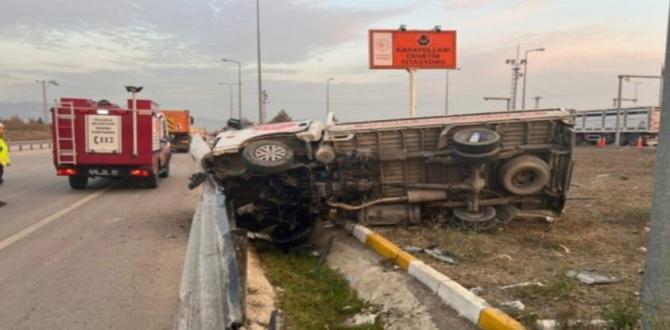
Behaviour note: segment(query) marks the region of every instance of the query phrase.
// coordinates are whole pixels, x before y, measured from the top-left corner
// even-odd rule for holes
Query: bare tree
[[[283,109],[281,109],[279,113],[271,120],[269,121],[272,123],[289,122],[293,120],[289,114]]]

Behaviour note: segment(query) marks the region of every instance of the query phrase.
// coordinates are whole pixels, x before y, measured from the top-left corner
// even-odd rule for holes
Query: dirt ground
[[[374,228],[401,246],[411,245],[426,247],[432,244],[459,257],[461,262],[457,265],[446,264],[420,253],[415,255],[468,288],[482,287],[481,296],[494,305],[510,300],[521,300],[527,309],[517,317],[526,324],[532,324],[538,319],[573,319],[606,318],[619,306],[633,306],[633,312],[639,301],[640,282],[645,254],[654,168],[654,149],[645,150],[584,147],[575,149],[574,158],[576,162],[568,203],[564,214],[552,225],[531,220],[518,220],[491,233],[472,233],[441,225],[430,225],[402,228]],[[594,270],[615,276],[620,280],[614,284],[584,285],[564,275],[570,270]],[[544,287],[531,286],[504,290],[499,287],[527,281],[541,281]]]

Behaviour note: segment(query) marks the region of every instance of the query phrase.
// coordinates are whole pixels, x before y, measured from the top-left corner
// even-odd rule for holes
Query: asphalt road
[[[12,166],[5,170],[5,184],[0,187],[0,199],[9,204],[0,209],[0,329],[172,329],[177,308],[178,290],[188,236],[190,221],[199,196],[199,191],[188,191],[187,179],[195,170],[195,165],[189,156],[184,154],[173,155],[171,177],[160,180],[158,190],[145,189],[130,183],[99,179],[93,180],[85,191],[71,191],[66,179],[55,175],[50,153],[45,150],[12,153]]]

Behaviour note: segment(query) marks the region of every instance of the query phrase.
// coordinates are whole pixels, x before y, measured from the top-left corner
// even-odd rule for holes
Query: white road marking
[[[43,219],[38,222],[33,224],[17,233],[1,241],[0,242],[0,251],[33,233],[41,228],[58,219],[64,215],[72,211],[94,199],[106,192],[110,188],[106,188],[86,197],[81,199],[73,204]]]

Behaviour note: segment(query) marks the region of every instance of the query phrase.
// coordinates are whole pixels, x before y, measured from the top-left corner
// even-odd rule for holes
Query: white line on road
[[[101,195],[110,188],[107,188],[81,199],[73,204],[43,219],[38,222],[33,224],[19,232],[1,241],[0,242],[0,251],[20,240],[50,223],[58,219],[64,215],[74,210]]]

